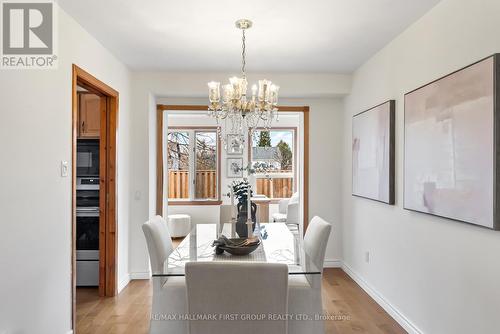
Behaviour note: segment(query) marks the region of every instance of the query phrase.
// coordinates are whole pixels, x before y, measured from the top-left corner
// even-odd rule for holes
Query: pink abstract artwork
[[[405,95],[405,140],[404,163],[404,208],[492,228],[495,228],[494,215],[494,158],[495,154],[494,133],[495,101],[494,86],[495,64],[493,56],[411,92]]]
[[[352,124],[353,129],[352,138],[352,194],[358,196],[384,202],[390,204],[394,204],[394,111],[395,100],[391,100],[354,116]]]

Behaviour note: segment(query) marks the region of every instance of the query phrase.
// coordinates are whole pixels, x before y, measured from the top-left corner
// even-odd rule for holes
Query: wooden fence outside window
[[[217,199],[217,177],[216,170],[200,170],[196,172],[195,187],[195,199]],[[189,199],[189,171],[181,170],[170,170],[168,177],[169,186],[168,189],[168,199]]]
[[[258,178],[256,183],[257,187],[257,193],[265,195],[270,198],[290,198],[293,193],[293,177],[280,177],[278,178]]]
[[[265,195],[270,198],[290,198],[293,193],[293,177],[278,177],[274,176],[270,178],[257,178],[256,182],[257,188],[257,193]],[[200,170],[196,172],[196,178],[195,199],[217,199],[217,175],[215,170]],[[189,199],[189,171],[179,170],[169,171],[168,180],[169,184],[168,191],[168,199]]]

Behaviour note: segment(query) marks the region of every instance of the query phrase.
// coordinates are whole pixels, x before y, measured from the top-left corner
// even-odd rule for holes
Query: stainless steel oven
[[[98,286],[99,282],[99,221],[100,217],[99,202],[99,177],[78,177],[77,180],[76,235],[76,282],[77,286]]]

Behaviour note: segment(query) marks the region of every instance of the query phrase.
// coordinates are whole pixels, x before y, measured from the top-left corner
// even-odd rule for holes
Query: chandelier
[[[258,85],[254,84],[251,88],[252,93],[251,98],[247,98],[247,88],[248,84],[245,71],[246,63],[246,48],[245,31],[252,26],[252,21],[245,19],[241,19],[235,22],[236,27],[242,31],[242,56],[241,77],[233,77],[229,78],[229,83],[222,86],[222,100],[220,92],[220,82],[216,82],[212,81],[208,83],[209,93],[209,100],[208,115],[216,119],[217,125],[217,132],[227,151],[229,144],[233,150],[237,145],[242,150],[246,138],[246,134],[253,135],[256,128],[262,128],[266,131],[269,131],[273,120],[278,120],[278,97],[279,87],[268,80],[259,80]]]

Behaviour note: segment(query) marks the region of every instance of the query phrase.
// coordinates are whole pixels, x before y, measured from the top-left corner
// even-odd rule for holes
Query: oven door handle
[[[99,208],[93,207],[77,207],[76,212],[76,216],[79,217],[99,217],[100,213],[100,212]]]

